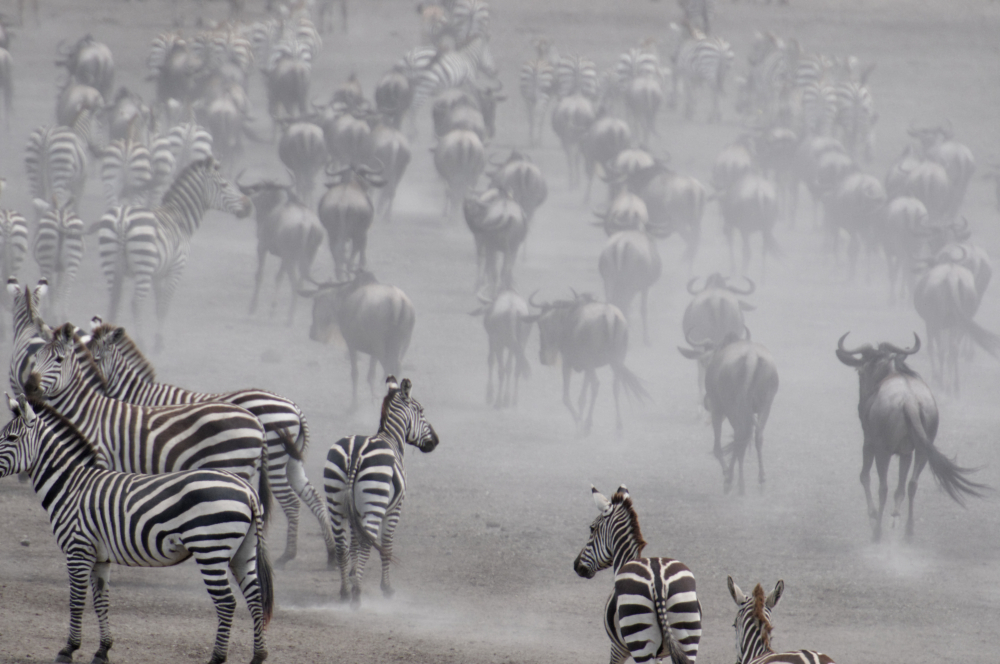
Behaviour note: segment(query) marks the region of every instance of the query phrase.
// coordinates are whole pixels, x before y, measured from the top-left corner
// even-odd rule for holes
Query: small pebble
[[[26,538],[20,541],[20,545],[24,547],[29,547],[30,545],[30,540]]]

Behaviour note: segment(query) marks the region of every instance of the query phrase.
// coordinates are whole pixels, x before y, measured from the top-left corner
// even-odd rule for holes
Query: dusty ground
[[[776,613],[777,647],[822,649],[841,662],[989,661],[995,658],[1000,519],[996,494],[958,508],[924,472],[917,499],[916,538],[907,544],[897,523],[880,545],[871,545],[860,485],[860,428],[856,416],[857,378],[834,358],[835,340],[848,329],[855,341],[908,341],[923,326],[909,306],[887,307],[883,265],[876,261],[870,282],[847,283],[825,260],[803,204],[798,227],[778,229],[787,258],[769,270],[748,325],[776,357],[782,382],[766,435],[767,489],[756,492],[756,463],[748,463],[746,497],[723,496],[708,425],[695,400],[695,367],[677,353],[687,274],[676,239],[660,244],[666,273],[651,295],[652,344],[644,347],[635,334],[627,363],[643,378],[653,403],[628,408],[625,435],[615,437],[609,374],[604,374],[593,434],[580,440],[560,400],[559,370],[537,366],[537,339],[529,346],[534,370],[516,411],[497,412],[483,405],[486,345],[471,291],[473,247],[464,225],[439,220],[443,191],[430,163],[425,127],[397,202],[396,222],[372,228],[370,265],[381,280],[401,286],[415,303],[419,319],[404,369],[443,442],[432,455],[407,454],[409,493],[397,538],[396,599],[383,601],[371,573],[362,609],[354,613],[334,601],[338,583],[326,566],[317,524],[304,517],[298,558],[277,576],[278,610],[267,634],[271,662],[601,662],[608,652],[600,616],[611,573],[582,581],[570,568],[593,514],[589,483],[607,492],[626,482],[634,497],[651,553],[685,560],[697,576],[705,615],[701,663],[733,661],[732,604],[724,585],[728,573],[741,584],[786,582],[786,595]],[[718,1],[717,32],[732,41],[740,68],[756,28],[798,37],[807,48],[879,63],[870,83],[881,118],[873,173],[880,176],[905,143],[906,123],[952,120],[958,139],[972,146],[982,170],[991,152],[1000,151],[999,4],[984,1],[932,2],[792,0],[789,7]],[[353,414],[344,349],[310,343],[306,303],[291,328],[281,315],[246,316],[252,283],[254,242],[251,223],[212,213],[200,231],[167,328],[168,349],[154,357],[162,379],[204,391],[257,385],[291,397],[303,406],[313,427],[309,474],[318,485],[326,449],[341,434],[375,431],[378,405],[365,399]],[[142,81],[147,43],[175,17],[222,16],[225,4],[41,1],[42,26],[19,29],[13,45],[19,95],[9,134],[1,133],[0,173],[10,184],[3,206],[30,209],[23,173],[23,144],[30,129],[53,116],[55,44],[90,32],[113,47],[120,82],[152,94]],[[68,596],[66,568],[31,488],[10,478],[0,482],[0,661],[50,660],[66,638]],[[668,54],[673,2],[510,2],[493,2],[494,47],[511,98],[501,110],[496,150],[520,143],[525,135],[515,75],[533,34],[550,34],[563,52],[585,52],[604,66],[644,36],[654,35]],[[120,662],[205,661],[215,629],[214,612],[192,564],[166,570],[114,569],[112,590],[113,660]],[[520,292],[559,296],[570,287],[601,292],[595,263],[603,241],[579,192],[567,192],[565,165],[548,130],[543,148],[532,152],[549,179],[551,198],[541,209],[517,274]],[[417,21],[408,0],[353,2],[352,32],[330,36],[315,73],[314,96],[322,99],[353,70],[367,86],[417,39]],[[940,448],[964,464],[982,468],[976,479],[1000,488],[1000,455],[996,435],[1000,364],[982,354],[963,368],[963,398],[941,397]],[[722,127],[661,116],[657,149],[670,151],[676,168],[706,179],[713,156],[740,131],[729,103]],[[980,245],[1000,256],[998,218],[988,183],[975,179],[964,208]],[[106,296],[92,245],[70,313],[79,324],[105,309]],[[708,209],[695,274],[729,268],[716,207]],[[250,658],[250,623],[241,608],[230,654],[233,662]],[[1000,331],[1000,307],[993,288],[977,319]],[[99,186],[92,179],[82,208],[89,223],[101,213]],[[85,616],[84,662],[97,646],[96,619]],[[275,164],[271,146],[250,146],[248,163]],[[283,548],[284,520],[278,516],[269,536],[274,556]],[[259,78],[251,92],[265,116]],[[316,273],[330,273],[325,248]],[[21,280],[34,283],[34,265],[28,265]],[[912,365],[929,373],[923,352]]]

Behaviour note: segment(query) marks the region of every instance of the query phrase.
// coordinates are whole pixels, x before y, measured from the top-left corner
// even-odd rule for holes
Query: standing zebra
[[[110,468],[124,472],[155,474],[200,468],[212,468],[229,471],[246,479],[258,478],[259,495],[266,510],[270,502],[265,435],[259,420],[243,408],[229,404],[210,403],[155,407],[138,406],[107,397],[103,392],[106,385],[93,360],[72,324],[68,323],[52,333],[52,339],[42,346],[35,355],[35,367],[27,381],[25,392],[30,398],[46,398],[48,404],[78,430],[87,439],[100,447]]]
[[[16,276],[19,272],[28,248],[28,230],[27,223],[23,215],[14,210],[0,209],[0,277],[5,283],[11,276]],[[0,292],[0,304],[7,310],[11,310],[11,302],[7,292]],[[3,326],[0,326],[0,339],[4,339]],[[6,182],[0,179],[0,194]]]
[[[724,93],[725,80],[734,59],[734,55],[729,43],[718,37],[709,37],[700,31],[688,25],[687,31],[674,56],[674,74],[675,96],[684,98],[684,117],[689,120],[693,117],[695,106],[695,92],[704,85],[708,87],[712,102],[712,109],[709,116],[709,122],[721,122],[720,98]],[[675,23],[671,25],[674,29],[679,30]]]
[[[765,592],[759,582],[755,587],[751,596],[746,596],[729,575],[727,582],[730,593],[738,607],[737,615],[733,625],[736,631],[738,655],[737,664],[835,664],[828,655],[809,650],[775,653],[771,646],[770,638],[773,628],[770,617],[771,611],[781,598],[784,586],[783,581],[779,580],[771,593],[765,597]]]
[[[191,237],[199,227],[206,208],[218,209],[245,218],[252,209],[251,201],[222,176],[217,162],[211,157],[193,163],[182,171],[164,197],[160,206],[154,209],[131,206],[114,207],[103,215],[97,225],[101,265],[110,290],[108,319],[116,321],[124,278],[131,276],[135,281],[132,308],[137,327],[141,326],[140,308],[152,289],[156,298],[157,328],[154,347],[161,348],[163,323],[187,261]]]
[[[394,531],[399,521],[406,481],[403,465],[403,442],[413,445],[425,453],[433,451],[439,443],[437,434],[424,416],[423,407],[410,396],[411,380],[404,378],[399,385],[393,375],[385,379],[389,390],[383,401],[381,418],[378,433],[370,437],[357,435],[340,439],[329,450],[324,470],[324,482],[330,516],[337,545],[336,550],[341,572],[340,600],[351,599],[352,606],[359,607],[364,569],[372,546],[379,551],[382,563],[381,589],[387,598],[393,595],[389,575]],[[348,526],[350,530],[350,545],[347,549]]]
[[[845,80],[836,85],[834,92],[836,104],[835,128],[848,152],[855,160],[862,158],[868,163],[872,162],[875,137],[874,126],[879,116],[874,110],[871,94],[864,80],[860,82]]]
[[[194,122],[184,122],[171,127],[168,133],[155,139],[150,146],[152,175],[153,182],[149,198],[149,205],[157,205],[177,174],[193,163],[213,157],[213,139],[208,130]]]
[[[57,197],[51,204],[38,198],[34,202],[39,218],[32,247],[33,255],[42,277],[54,285],[54,293],[46,309],[59,320],[66,320],[65,307],[80,264],[83,257],[85,246],[84,242],[85,224],[76,213],[72,200],[67,200],[60,203]]]
[[[611,566],[615,573],[615,584],[604,611],[606,632],[612,642],[610,664],[622,664],[630,657],[638,664],[655,659],[671,658],[674,664],[695,663],[701,636],[701,606],[697,598],[694,575],[683,563],[667,558],[639,558],[646,544],[641,532],[637,515],[626,487],[622,484],[609,501],[592,486],[592,494],[600,514],[590,527],[590,537],[574,563],[574,569],[580,577],[593,578],[597,572]]]
[[[91,332],[87,345],[107,386],[106,396],[137,405],[154,406],[211,402],[229,403],[246,409],[258,419],[264,429],[268,448],[268,472],[271,489],[285,513],[288,524],[286,550],[274,564],[279,568],[296,556],[300,498],[317,517],[328,551],[328,565],[334,565],[334,543],[329,518],[321,499],[307,478],[303,466],[309,440],[309,431],[304,414],[293,401],[256,388],[225,393],[209,394],[196,392],[155,381],[155,369],[122,328],[107,324],[98,324]]]
[[[29,403],[23,395],[19,401],[9,400],[14,417],[0,432],[0,477],[30,471],[33,487],[48,515],[56,541],[66,557],[70,580],[70,629],[66,647],[60,650],[55,661],[69,663],[82,641],[82,621],[89,581],[100,631],[100,646],[92,661],[105,664],[113,641],[108,621],[110,563],[136,567],[171,567],[193,556],[217,612],[218,625],[211,663],[225,662],[236,603],[227,572],[233,571],[254,622],[254,664],[261,664],[267,656],[264,632],[274,609],[273,578],[264,539],[262,503],[247,482],[231,473],[214,470],[195,470],[151,476],[102,469],[103,452],[85,439],[71,424],[43,402]]]
[[[141,205],[147,201],[148,191],[154,182],[153,177],[152,157],[149,148],[133,136],[134,132],[130,128],[129,137],[111,142],[103,153],[101,165],[101,179],[107,208],[122,205]]]
[[[519,73],[519,90],[524,101],[528,118],[529,145],[533,147],[541,143],[541,132],[544,125],[544,118],[551,98],[555,90],[555,69],[552,63],[551,54],[555,49],[548,39],[535,39],[536,57],[523,63]]]
[[[37,302],[43,298],[49,289],[47,279],[41,279],[35,289],[23,288],[19,285],[16,278],[10,277],[5,288],[12,299],[13,343],[9,373],[9,384],[15,395],[24,394],[24,387],[34,366],[33,361],[35,353],[48,341],[45,337],[49,332],[37,312]]]
[[[62,126],[42,126],[33,131],[28,140],[25,162],[32,196],[47,201],[51,200],[55,194],[64,199],[71,197],[79,202],[85,184],[88,160],[85,141],[70,127]]]

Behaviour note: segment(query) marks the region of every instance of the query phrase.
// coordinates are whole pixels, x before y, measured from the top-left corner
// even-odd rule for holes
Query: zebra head
[[[778,581],[773,591],[767,596],[758,582],[753,591],[752,596],[746,596],[729,575],[727,582],[730,593],[738,607],[737,617],[734,623],[738,656],[738,664],[746,664],[766,653],[773,652],[770,643],[770,636],[773,629],[770,619],[771,611],[777,604],[783,592],[784,585],[782,580]]]
[[[429,422],[425,418],[423,408],[410,394],[412,383],[406,377],[398,384],[394,376],[389,376],[386,380],[388,391],[383,403],[379,432],[390,431],[400,440],[415,446],[421,451],[426,453],[434,450],[439,442],[438,436]]]
[[[208,158],[192,163],[179,174],[168,192],[164,195],[163,202],[164,207],[179,197],[188,196],[197,196],[196,191],[200,184],[202,203],[206,208],[219,210],[233,214],[239,218],[246,218],[252,212],[252,201],[244,195],[222,174],[219,162],[212,157]]]
[[[593,578],[597,572],[611,566],[617,571],[624,563],[639,557],[646,543],[642,536],[637,516],[625,484],[621,485],[609,501],[592,485],[592,494],[600,514],[591,525],[589,539],[574,562],[574,569],[580,577]]]
[[[31,397],[51,397],[62,393],[70,387],[78,373],[98,385],[102,392],[107,391],[104,381],[86,348],[79,339],[77,328],[71,323],[67,323],[53,332],[52,338],[39,349],[35,357],[35,365],[25,386],[25,392]],[[89,362],[91,366],[87,366],[81,362]]]
[[[86,345],[100,373],[110,385],[120,381],[119,385],[125,382],[126,377],[136,373],[139,379],[149,382],[155,381],[155,370],[123,328],[101,322],[100,318],[95,316],[92,320],[91,334],[85,338]]]
[[[37,437],[29,435],[36,423],[34,412],[23,394],[16,399],[7,394],[8,404],[12,414],[12,418],[0,431],[0,477],[4,477],[30,471],[34,465],[37,455]]]

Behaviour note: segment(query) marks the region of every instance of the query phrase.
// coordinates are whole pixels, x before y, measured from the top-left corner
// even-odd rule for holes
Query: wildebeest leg
[[[714,437],[713,453],[719,462],[723,472],[725,480],[726,469],[721,441],[722,424],[724,419],[724,414],[713,409],[711,414]]]
[[[572,405],[569,392],[571,375],[572,370],[570,365],[564,361],[562,366],[563,376],[563,402],[569,410],[574,418],[574,422],[578,422],[579,418],[576,411]]]
[[[733,226],[726,224],[724,227],[724,232],[728,245],[731,269],[731,273],[735,275],[736,273],[736,268],[734,248],[733,244],[734,240],[733,236],[734,232]]]
[[[278,297],[280,285],[284,276],[288,275],[289,282],[292,282],[292,276],[290,270],[290,262],[285,259],[282,259],[275,277],[271,309],[271,315],[273,316],[278,304]]]
[[[892,514],[894,524],[896,519],[900,514],[900,509],[906,490],[907,480],[913,456],[913,452],[899,455],[899,477],[896,491],[894,493],[894,508]]]
[[[731,490],[734,477],[735,465],[739,463],[739,475],[738,492],[741,496],[745,494],[744,469],[744,462],[745,454],[753,434],[752,419],[747,417],[747,420],[734,423],[734,434],[729,465],[725,480],[724,490],[725,494]]]
[[[255,283],[254,290],[248,313],[251,315],[255,313],[258,302],[259,293],[263,275],[267,252],[266,248],[262,246],[258,246],[257,253],[258,263],[255,278]]]
[[[745,275],[749,274],[751,253],[750,238],[750,234],[745,228],[741,232],[743,245],[742,260],[742,270],[741,274]],[[762,247],[762,269],[763,271],[764,257],[764,251]],[[766,242],[766,239],[763,239],[763,232],[762,234],[762,241]]]
[[[770,403],[760,409],[756,419],[754,434],[754,440],[758,459],[759,475],[759,485],[762,493],[765,482],[765,475],[762,452],[763,444],[763,432],[769,417],[770,407]]]
[[[640,295],[641,299],[640,303],[641,309],[641,314],[643,329],[644,343],[646,346],[650,345],[650,341],[648,329],[647,307],[648,301],[648,289],[643,289]]]
[[[358,352],[353,349],[349,349],[349,355],[351,367],[352,389],[352,404],[351,409],[355,410],[357,406],[357,386],[359,374],[357,365],[358,359]]]
[[[367,377],[368,382],[372,399],[375,400],[377,396],[375,382],[375,372],[377,359],[374,355],[370,355],[369,367]]]
[[[595,369],[590,369],[585,372],[584,388],[581,394],[581,404],[580,415],[583,416],[583,396],[586,392],[588,382],[591,387],[591,397],[587,415],[584,426],[584,433],[588,435],[591,430],[594,410],[599,387],[599,380],[597,377]]]
[[[496,350],[495,345],[491,340],[487,358],[488,368],[488,376],[486,392],[486,402],[490,405],[494,405],[493,381],[494,361],[496,358],[498,366],[497,369],[499,375],[502,369],[500,366],[499,358],[496,357]],[[498,375],[498,384],[500,379]]]
[[[849,239],[847,248],[849,261],[849,279],[852,283],[856,277],[856,272],[860,249],[860,241],[858,238],[856,233],[852,233]]]
[[[908,484],[908,517],[906,527],[905,534],[908,539],[913,537],[914,513],[914,500],[917,488],[918,479],[927,461],[926,454],[917,449],[915,453],[915,459],[913,467],[913,471]]]
[[[502,391],[503,399],[502,406],[506,407],[513,404],[516,399],[515,353],[508,348],[506,351],[506,357],[503,369],[503,382]],[[501,349],[501,359],[504,354],[504,349]]]
[[[860,475],[860,479],[865,493],[868,510],[868,516],[872,522],[876,517],[876,512],[870,488],[870,473],[872,465],[874,461],[875,453],[874,444],[866,438],[863,447],[863,463]]]
[[[888,494],[888,488],[887,477],[889,462],[891,458],[891,454],[881,451],[876,456],[875,462],[876,469],[879,479],[879,504],[875,526],[873,530],[873,541],[879,541],[881,537],[881,527],[884,510]]]

